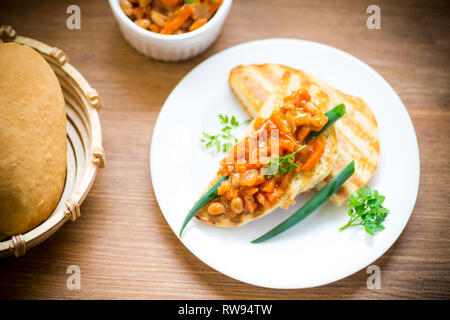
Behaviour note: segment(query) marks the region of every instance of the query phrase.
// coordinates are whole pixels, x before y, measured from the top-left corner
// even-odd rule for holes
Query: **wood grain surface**
[[[450,298],[450,146],[450,5],[449,1],[341,1],[235,0],[221,36],[212,47],[196,58],[180,63],[166,63],[153,61],[136,52],[125,42],[112,15],[107,1],[32,1],[2,0],[0,4],[0,23],[13,25],[18,34],[34,38],[62,49],[69,57],[71,62],[100,94],[103,106],[100,112],[106,156],[106,167],[100,171],[92,189],[81,208],[82,217],[74,223],[68,222],[53,236],[21,257],[0,260],[0,298],[7,299],[321,299],[409,299]],[[392,85],[406,106],[414,124],[418,138],[421,158],[421,176],[419,194],[411,219],[399,239],[375,264],[381,267],[381,289],[369,290],[366,285],[367,275],[366,268],[340,281],[321,287],[298,290],[273,290],[247,285],[216,272],[192,255],[180,242],[164,220],[152,189],[149,165],[149,150],[153,128],[162,105],[174,86],[192,69],[206,58],[234,45],[253,40],[274,37],[300,38],[324,43],[348,52],[372,66]],[[81,30],[67,30],[66,25],[66,7],[75,3],[81,7]],[[381,7],[381,30],[369,30],[366,26],[367,8],[372,3]],[[69,290],[66,285],[68,265],[78,265],[81,270],[81,290]]]

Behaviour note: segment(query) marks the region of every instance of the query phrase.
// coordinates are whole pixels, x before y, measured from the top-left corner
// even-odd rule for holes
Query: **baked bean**
[[[309,124],[310,116],[308,113],[302,111],[296,110],[294,111],[289,112],[290,117],[292,118],[295,123],[296,126],[301,126]]]
[[[152,0],[139,0],[139,7],[144,8],[148,7],[151,4]]]
[[[320,112],[318,108],[312,103],[310,102],[306,102],[304,106],[305,106],[305,110],[313,115],[314,115]]]
[[[153,23],[154,23],[160,27],[162,28],[164,25],[167,19],[167,17],[159,12],[155,10],[151,10],[150,13],[150,17]]]
[[[225,207],[222,203],[218,202],[215,202],[209,205],[207,210],[210,215],[218,215],[225,212]]]
[[[133,15],[134,15],[137,21],[138,20],[139,20],[144,18],[145,14],[144,9],[139,7],[135,8],[134,9]]]
[[[246,171],[243,175],[241,179],[241,185],[247,186],[251,186],[255,185],[257,177],[257,171],[253,169]]]
[[[240,197],[236,197],[238,198],[235,198],[231,201],[230,206],[231,210],[238,214],[242,212],[244,210],[243,201]]]
[[[132,17],[134,12],[134,9],[132,4],[127,0],[120,0],[119,5],[120,3],[120,6],[124,12],[128,17]]]
[[[233,188],[238,188],[240,185],[241,175],[239,173],[235,173],[235,175],[234,173],[231,179],[231,184]]]
[[[150,20],[146,19],[139,19],[134,22],[139,26],[144,29],[148,29],[149,28],[151,24]]]

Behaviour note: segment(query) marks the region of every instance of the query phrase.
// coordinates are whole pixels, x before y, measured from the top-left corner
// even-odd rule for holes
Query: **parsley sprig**
[[[389,211],[382,205],[385,199],[385,197],[376,190],[371,190],[370,187],[361,187],[360,189],[351,195],[347,203],[351,208],[347,211],[350,218],[347,224],[340,228],[341,231],[350,226],[356,226],[360,225],[365,227],[366,232],[373,236],[376,232],[384,229],[383,223]]]
[[[238,139],[233,135],[232,130],[237,128],[245,124],[250,122],[250,120],[247,120],[241,123],[238,121],[234,115],[230,117],[227,115],[223,115],[219,114],[220,123],[224,125],[219,134],[214,135],[208,134],[210,133],[203,132],[203,136],[200,141],[206,145],[204,146],[208,149],[214,147],[215,147],[217,152],[227,152],[233,145],[237,143]]]
[[[287,173],[294,171],[299,166],[294,162],[295,158],[295,154],[307,146],[303,145],[291,154],[286,155],[282,157],[274,157],[267,165],[263,167],[263,174],[266,178],[270,178],[275,177],[277,173],[281,176]]]

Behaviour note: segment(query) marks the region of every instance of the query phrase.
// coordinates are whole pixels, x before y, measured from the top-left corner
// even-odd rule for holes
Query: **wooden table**
[[[449,199],[450,175],[450,55],[450,7],[448,1],[376,1],[381,9],[381,30],[369,30],[366,26],[367,8],[373,1],[341,1],[235,0],[222,34],[214,45],[203,54],[186,62],[166,63],[152,61],[133,50],[122,37],[106,1],[8,1],[0,3],[0,23],[13,25],[18,34],[31,37],[61,48],[100,95],[104,107],[100,112],[107,160],[106,167],[100,171],[92,189],[81,208],[83,217],[74,223],[68,222],[52,237],[19,258],[9,258],[0,260],[0,298],[55,299],[240,299],[313,299],[450,298],[450,203]],[[274,37],[292,37],[321,42],[348,52],[372,66],[393,86],[409,111],[418,136],[421,160],[421,179],[418,199],[409,223],[398,240],[375,264],[381,267],[381,290],[370,290],[365,286],[368,275],[365,269],[345,279],[322,287],[300,290],[275,290],[260,288],[242,283],[216,272],[192,255],[180,242],[164,220],[152,189],[149,167],[149,153],[152,131],[158,114],[168,94],[187,73],[206,58],[231,46],[253,40]],[[81,30],[67,30],[66,25],[66,9],[72,3],[81,7]],[[81,270],[81,290],[69,290],[66,285],[68,265],[78,265]]]

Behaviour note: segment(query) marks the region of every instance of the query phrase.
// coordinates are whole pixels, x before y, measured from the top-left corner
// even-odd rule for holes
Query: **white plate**
[[[290,39],[269,39],[242,44],[226,50],[211,57],[192,70],[174,89],[163,106],[154,129],[151,152],[151,171],[153,187],[162,212],[168,223],[177,236],[185,216],[205,189],[219,167],[218,161],[223,157],[204,150],[199,142],[202,132],[216,132],[221,129],[217,118],[218,114],[235,115],[239,121],[248,118],[230,90],[227,79],[231,69],[240,64],[278,63],[305,70],[325,80],[341,91],[363,98],[371,108],[378,122],[381,151],[379,167],[369,184],[386,196],[385,206],[391,211],[384,223],[386,229],[372,237],[359,227],[353,227],[340,232],[338,228],[347,222],[346,206],[335,207],[327,203],[299,224],[267,242],[254,245],[249,242],[272,228],[299,208],[309,196],[298,196],[296,205],[288,210],[279,209],[270,215],[238,228],[225,229],[208,226],[193,219],[184,232],[181,241],[198,258],[216,270],[235,279],[258,286],[274,288],[303,288],[323,285],[346,277],[369,265],[386,252],[399,236],[411,215],[417,195],[420,171],[418,145],[412,122],[400,99],[388,83],[374,70],[353,56],[329,46],[312,42]]]

